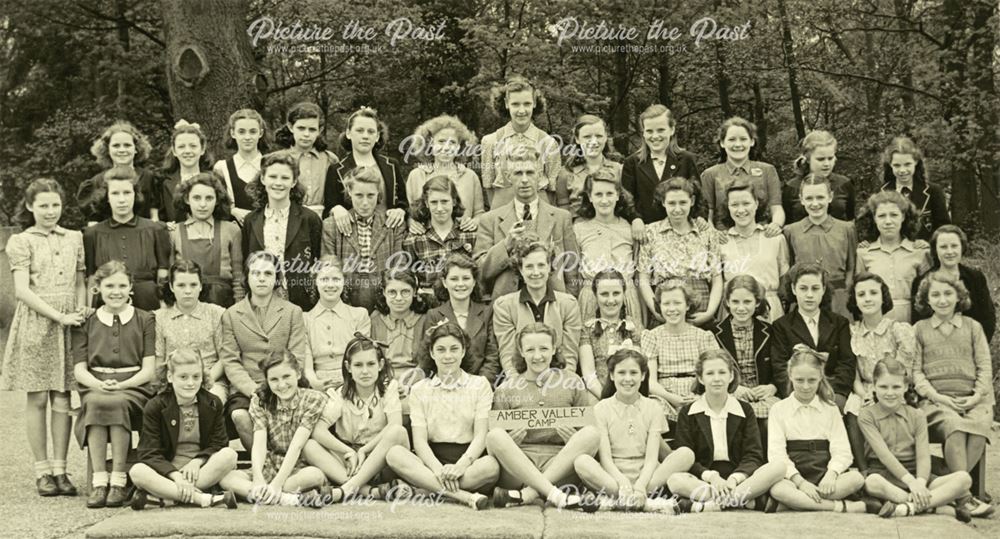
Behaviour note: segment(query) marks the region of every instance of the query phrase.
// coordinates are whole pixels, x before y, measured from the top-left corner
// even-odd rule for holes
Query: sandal
[[[414,494],[413,487],[401,479],[396,479],[375,487],[382,493],[384,501],[391,502],[401,500],[411,499]]]

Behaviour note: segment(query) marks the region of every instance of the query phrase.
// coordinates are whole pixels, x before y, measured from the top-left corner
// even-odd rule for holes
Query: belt
[[[661,378],[694,378],[697,376],[692,373],[678,373],[676,374],[665,374],[658,376]]]
[[[829,440],[790,440],[786,442],[786,450],[793,451],[829,451]]]
[[[141,368],[140,366],[120,367],[116,368],[96,366],[91,366],[89,370],[100,373],[107,374],[125,373],[132,372],[138,372]]]

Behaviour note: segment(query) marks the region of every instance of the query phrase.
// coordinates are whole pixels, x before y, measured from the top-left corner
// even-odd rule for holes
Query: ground
[[[671,517],[646,514],[586,514],[533,507],[475,512],[449,503],[432,509],[422,504],[397,505],[378,503],[368,506],[342,506],[318,511],[300,508],[256,508],[243,504],[238,510],[171,508],[135,512],[128,508],[87,510],[84,498],[40,498],[35,494],[29,453],[22,420],[24,396],[16,393],[0,393],[0,439],[6,456],[0,459],[0,474],[7,486],[5,498],[0,507],[1,537],[69,539],[96,538],[169,537],[215,538],[220,537],[366,537],[506,537],[560,538],[601,537],[620,539],[663,535],[665,530],[683,537],[719,537],[736,532],[740,537],[839,536],[848,529],[855,538],[918,537],[1000,537],[1000,515],[965,526],[941,515],[887,520],[868,515],[798,514],[766,515],[742,511],[720,514]],[[994,496],[1000,497],[1000,447],[990,445],[988,483]],[[84,453],[73,444],[69,457],[69,470],[78,484],[84,482],[85,466]]]

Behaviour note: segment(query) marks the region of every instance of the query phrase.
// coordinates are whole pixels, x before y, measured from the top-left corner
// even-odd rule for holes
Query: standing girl
[[[689,499],[680,506],[691,512],[707,512],[746,506],[769,491],[784,476],[785,468],[778,462],[765,463],[756,417],[750,404],[737,400],[733,393],[740,385],[739,369],[731,355],[724,350],[705,352],[699,357],[696,369],[697,375],[694,393],[702,396],[680,410],[676,434],[679,447],[687,448],[694,453],[695,461],[688,472],[675,474],[668,479],[670,491]]]
[[[729,315],[714,327],[713,332],[717,341],[736,361],[739,382],[732,393],[737,400],[749,403],[759,423],[762,441],[766,441],[766,421],[771,407],[779,401],[777,388],[772,371],[772,326],[766,322],[768,305],[761,286],[751,275],[737,275],[725,285],[723,298]]]
[[[325,391],[330,398],[322,416],[305,448],[306,459],[323,470],[327,477],[340,487],[323,487],[323,503],[343,502],[355,496],[366,496],[374,499],[407,498],[398,482],[381,481],[386,465],[386,455],[391,448],[397,445],[409,450],[408,433],[402,425],[402,414],[398,384],[393,377],[391,366],[385,357],[381,346],[366,336],[359,334],[347,344],[342,370],[343,387]],[[374,481],[378,486],[373,488],[368,485]]]
[[[297,178],[303,192],[302,205],[311,210],[318,216],[324,216],[329,207],[325,198],[327,192],[328,170],[339,163],[337,156],[328,150],[323,138],[325,118],[319,106],[310,102],[300,102],[293,106],[286,115],[286,123],[275,135],[278,146],[286,148],[289,154],[297,163]]]
[[[483,377],[469,374],[460,368],[468,347],[468,337],[457,324],[445,323],[431,330],[427,338],[428,348],[434,361],[432,376],[416,383],[410,394],[411,425],[414,453],[402,445],[393,446],[386,455],[387,462],[393,471],[412,484],[455,500],[477,510],[486,509],[490,499],[478,492],[491,488],[499,476],[499,465],[492,456],[484,455],[489,416],[493,395],[489,382]]]
[[[9,238],[5,248],[11,266],[17,303],[11,323],[0,371],[0,390],[27,391],[25,421],[34,464],[37,491],[40,496],[76,495],[77,490],[66,473],[66,463],[71,427],[69,391],[73,382],[69,328],[81,325],[85,317],[84,247],[81,234],[59,226],[65,195],[60,185],[54,179],[43,178],[32,181],[27,188],[17,217],[26,230]],[[51,435],[54,460],[47,460],[47,442]],[[51,407],[51,434],[46,421]]]
[[[584,185],[588,176],[600,173],[602,177],[610,177],[620,186],[622,178],[622,164],[610,158],[613,152],[606,123],[600,117],[588,114],[579,116],[574,127],[573,146],[558,177],[556,187],[556,206],[567,210],[575,216],[580,205],[581,195],[585,189]]]
[[[929,447],[927,420],[922,412],[905,404],[904,393],[909,385],[908,367],[890,357],[876,363],[873,374],[877,403],[867,407],[861,413],[860,423],[866,440],[869,468],[865,483],[867,493],[885,502],[879,513],[880,517],[911,516],[924,511],[952,514],[968,523],[969,514],[963,507],[956,511],[949,504],[967,494],[972,482],[966,470],[956,471],[942,477],[935,477],[931,472],[931,456]]]
[[[325,484],[325,476],[319,468],[307,465],[303,456],[303,449],[320,419],[328,398],[321,392],[306,388],[297,359],[288,350],[274,353],[260,365],[265,380],[252,397],[250,407],[254,439],[251,451],[251,472],[237,471],[224,477],[221,483],[223,487],[254,503],[285,505],[314,504],[316,496],[300,494]]]
[[[386,146],[389,136],[387,126],[380,121],[376,110],[362,106],[348,117],[345,131],[340,136],[340,147],[347,152],[343,161],[330,168],[327,174],[325,204],[327,209],[324,218],[331,216],[337,230],[346,236],[352,232],[352,223],[356,216],[349,211],[355,202],[350,194],[351,189],[347,181],[354,170],[360,168],[370,168],[376,173],[380,196],[378,202],[379,209],[385,211],[387,228],[395,229],[404,223],[407,209],[405,179],[402,168],[394,158],[376,152]]]
[[[681,281],[668,281],[658,287],[654,297],[658,308],[656,312],[664,319],[665,323],[643,334],[641,347],[643,354],[648,360],[648,371],[653,374],[649,381],[649,395],[660,400],[667,418],[672,422],[677,420],[677,412],[682,406],[696,400],[697,396],[692,393],[693,382],[696,377],[695,367],[699,356],[704,352],[720,349],[712,333],[689,324],[688,319],[694,306],[690,289]]]
[[[698,172],[693,155],[680,147],[675,136],[676,132],[676,120],[673,113],[663,105],[653,104],[640,114],[638,120],[644,142],[639,150],[625,159],[621,172],[621,181],[623,186],[633,197],[637,204],[636,208],[644,223],[649,224],[663,220],[667,215],[656,194],[660,184],[676,177],[685,178],[692,182],[698,182]]]
[[[179,185],[174,202],[175,210],[174,215],[179,224],[170,231],[173,260],[182,259],[196,262],[203,271],[203,285],[206,301],[227,308],[244,297],[245,292],[242,286],[243,268],[242,238],[239,226],[230,220],[230,199],[219,177],[212,173],[204,172],[187,179]]]
[[[922,398],[921,409],[927,414],[931,442],[943,443],[945,461],[950,471],[971,471],[983,456],[989,439],[994,399],[990,350],[980,323],[959,313],[969,308],[969,292],[962,283],[939,273],[932,273],[921,283],[917,297],[917,305],[934,311],[931,318],[917,322],[914,328],[916,339],[916,362],[914,370],[914,384],[917,392]],[[972,514],[985,512],[984,502],[969,497],[965,504]]]
[[[254,109],[240,109],[233,113],[228,119],[226,132],[228,136],[226,143],[226,148],[238,150],[235,154],[224,160],[217,161],[212,170],[222,178],[232,205],[231,214],[241,226],[245,218],[254,208],[253,201],[246,192],[247,185],[254,180],[260,171],[262,156],[262,152],[267,151],[267,126],[262,116]]]
[[[572,226],[579,248],[580,273],[583,281],[578,287],[581,312],[588,316],[597,309],[591,282],[597,273],[609,269],[615,269],[625,276],[626,290],[624,301],[627,316],[640,323],[644,321],[644,313],[635,282],[635,256],[638,239],[645,235],[637,236],[630,223],[638,219],[632,204],[631,195],[622,190],[620,181],[607,170],[600,170],[587,176],[577,202],[578,206],[576,215],[580,218]]]
[[[980,323],[988,340],[991,340],[996,328],[996,313],[990,287],[983,272],[976,268],[963,263],[963,256],[968,253],[968,240],[964,231],[956,225],[943,225],[931,235],[931,268],[913,281],[912,297],[915,297],[920,285],[930,273],[939,273],[961,282],[970,292],[970,306],[964,314]],[[922,310],[918,308],[913,310],[912,323],[932,316],[932,311],[928,309]]]
[[[460,217],[463,223],[485,212],[485,205],[483,189],[478,176],[472,169],[465,166],[464,162],[469,152],[476,144],[476,137],[457,117],[446,115],[440,115],[425,122],[417,127],[412,137],[413,142],[407,153],[415,156],[420,164],[411,171],[406,180],[406,194],[409,205],[414,207],[421,198],[427,181],[436,176],[446,176],[455,187],[464,210]]]
[[[496,209],[511,202],[514,198],[513,178],[507,177],[508,169],[507,161],[513,149],[521,146],[532,148],[537,156],[538,190],[542,200],[549,202],[548,192],[554,191],[561,168],[559,157],[559,144],[555,139],[534,125],[532,116],[542,114],[546,107],[545,98],[537,87],[522,76],[511,76],[500,88],[495,88],[492,97],[493,110],[502,118],[510,118],[509,122],[498,130],[483,137],[481,147],[481,167],[482,181],[487,191],[489,207]]]
[[[829,205],[832,198],[832,190],[828,181],[810,175],[803,179],[800,191],[800,200],[808,213],[807,217],[786,227],[784,232],[790,248],[790,263],[813,262],[820,264],[828,275],[832,289],[832,310],[844,317],[849,315],[846,309],[847,289],[854,274],[857,250],[857,238],[854,224],[831,217],[828,212]]]
[[[769,237],[778,235],[786,222],[785,212],[781,204],[781,182],[775,167],[769,164],[750,159],[751,148],[756,144],[756,125],[740,117],[731,117],[723,122],[718,132],[717,140],[722,152],[721,162],[705,170],[701,175],[701,185],[711,221],[721,230],[726,229],[721,219],[725,209],[725,194],[727,187],[738,178],[746,179],[753,187],[753,192],[758,201],[759,206],[766,208],[765,216],[770,218],[764,230]]]
[[[900,322],[909,322],[911,318],[911,290],[914,279],[930,267],[930,254],[927,246],[922,240],[918,245],[913,243],[918,216],[912,204],[897,191],[882,191],[871,196],[863,208],[857,221],[858,231],[863,240],[872,242],[865,247],[858,247],[856,273],[871,272],[880,276],[888,283],[894,307],[886,316]]]
[[[594,408],[594,414],[600,436],[598,455],[599,461],[585,454],[576,458],[574,465],[577,474],[589,488],[604,493],[595,500],[589,500],[587,510],[619,508],[674,513],[679,509],[673,500],[650,495],[662,491],[671,475],[688,470],[694,461],[694,456],[688,448],[674,451],[661,462],[659,456],[661,437],[668,429],[661,407],[649,395],[650,373],[645,356],[632,349],[620,349],[608,359],[611,383],[604,389],[603,398]]]
[[[319,294],[319,301],[313,309],[303,315],[309,344],[304,363],[304,374],[311,387],[320,391],[339,388],[343,383],[343,365],[344,351],[348,343],[358,334],[369,336],[371,324],[368,311],[361,307],[354,307],[343,301],[344,277],[341,261],[333,255],[322,256],[315,268],[315,281]]]
[[[234,493],[212,494],[211,489],[236,469],[237,457],[235,450],[229,448],[226,434],[223,402],[207,391],[206,365],[197,349],[171,352],[167,360],[166,367],[168,387],[148,402],[144,408],[142,432],[137,450],[139,462],[133,465],[129,473],[137,489],[130,506],[136,511],[144,508],[150,494],[162,502],[168,500],[205,508],[221,502],[229,509],[235,509],[237,505]]]
[[[136,307],[150,312],[159,308],[158,283],[166,280],[170,263],[170,240],[166,225],[135,215],[137,196],[134,171],[124,167],[116,167],[105,175],[103,186],[98,193],[102,215],[109,215],[106,220],[86,228],[83,232],[87,276],[93,276],[99,267],[112,260],[121,260],[128,268],[132,282],[132,304]]]
[[[156,342],[155,349],[157,372],[156,383],[164,382],[169,358],[174,352],[198,350],[200,361],[206,369],[204,383],[209,392],[225,402],[228,396],[228,388],[225,380],[223,363],[219,359],[219,353],[222,347],[222,316],[226,309],[218,305],[201,301],[204,294],[204,278],[200,267],[196,262],[180,259],[171,266],[167,284],[162,291],[164,306],[156,311]]]
[[[93,143],[90,152],[96,159],[103,171],[81,183],[78,189],[76,199],[84,218],[89,225],[107,218],[107,213],[102,209],[103,203],[100,194],[104,186],[105,174],[115,167],[124,167],[133,172],[128,176],[132,179],[137,195],[137,212],[140,216],[159,221],[155,184],[155,176],[150,170],[136,166],[144,163],[148,158],[152,148],[147,138],[132,123],[125,121],[117,121],[106,129]]]
[[[424,288],[420,292],[433,302],[433,291],[431,287],[439,280],[444,260],[452,254],[472,255],[476,239],[476,232],[463,230],[458,221],[465,211],[455,184],[447,176],[437,175],[432,177],[423,184],[420,197],[415,203],[411,220],[420,223],[421,232],[412,233],[403,240],[402,245],[409,255],[409,268],[418,275]]]
[[[416,335],[423,336],[428,328],[433,327],[443,320],[453,322],[463,329],[469,338],[469,345],[462,368],[464,372],[485,377],[492,385],[500,370],[497,340],[494,332],[492,304],[483,303],[479,290],[479,276],[478,267],[472,259],[462,254],[452,254],[444,262],[442,278],[435,289],[440,305],[428,311],[418,324]],[[421,369],[427,372],[432,368],[433,362],[422,338],[417,338],[416,342],[418,349],[416,355]]]
[[[248,192],[255,202],[255,210],[246,216],[242,236],[242,250],[245,256],[263,249],[278,257],[280,270],[278,295],[307,311],[315,305],[318,296],[311,275],[313,264],[320,255],[322,240],[322,221],[317,213],[303,210],[304,192],[298,182],[298,167],[295,158],[287,152],[275,152],[264,157],[259,178],[248,186]]]
[[[165,157],[157,187],[158,213],[160,220],[173,223],[180,219],[174,202],[175,196],[183,182],[203,172],[208,172],[212,162],[210,153],[207,152],[207,139],[198,124],[193,124],[181,119],[175,124],[170,141],[171,146]]]
[[[895,138],[885,149],[882,155],[883,179],[882,191],[897,191],[912,202],[918,213],[915,236],[919,239],[928,240],[937,227],[951,223],[944,190],[937,185],[929,182],[922,152],[910,138],[900,136]]]
[[[722,281],[718,233],[710,227],[704,230],[695,224],[695,219],[701,212],[701,195],[697,184],[684,178],[672,178],[656,186],[656,200],[666,209],[667,217],[646,227],[646,240],[639,249],[638,264],[640,294],[653,318],[661,320],[654,292],[663,282],[670,280],[683,280],[693,293],[689,298],[691,323],[697,326],[705,326],[712,320],[721,301]]]
[[[89,457],[93,470],[92,489],[87,501],[88,508],[119,507],[126,502],[127,464],[126,459],[129,448],[130,433],[141,427],[143,407],[152,395],[148,385],[155,377],[155,321],[151,313],[133,307],[127,302],[133,285],[129,270],[121,261],[111,261],[100,266],[93,277],[104,304],[79,327],[73,329],[72,341],[75,364],[74,373],[77,382],[81,387],[81,406],[75,429],[77,439],[82,447],[89,447]],[[110,440],[112,451],[112,473],[106,472],[107,447]]]
[[[828,179],[833,194],[829,212],[832,216],[843,221],[853,221],[855,217],[855,188],[853,182],[847,177],[832,172],[836,163],[837,141],[830,132],[823,130],[812,130],[799,143],[801,154],[794,160],[795,177],[786,183],[782,191],[782,203],[786,216],[786,222],[793,223],[806,217],[807,213],[800,201],[799,192],[803,178],[811,174],[820,178]]]
[[[845,499],[860,490],[865,482],[862,475],[854,470],[848,470],[852,460],[851,449],[842,418],[833,397],[833,391],[824,374],[825,355],[805,345],[797,345],[786,367],[791,395],[772,406],[768,422],[768,461],[785,466],[784,478],[771,488],[770,493],[774,500],[788,509],[800,511],[830,511],[844,513],[865,513],[868,509],[863,501],[849,501]],[[772,511],[777,508],[770,506],[767,510]]]
[[[636,320],[626,315],[625,292],[628,286],[625,278],[617,269],[604,269],[597,273],[592,280],[591,290],[596,300],[596,309],[585,312],[587,316],[595,316],[584,321],[580,341],[579,355],[581,376],[591,394],[596,398],[600,398],[609,381],[608,358],[618,350],[624,348],[636,348],[640,345],[643,326]]]
[[[387,344],[388,348],[387,353],[395,378],[400,384],[401,396],[408,394],[412,386],[425,376],[418,367],[417,343],[424,335],[418,334],[420,321],[426,307],[421,297],[417,294],[418,286],[416,278],[413,274],[405,270],[386,270],[377,289],[382,291],[376,303],[376,309],[371,318],[372,338]],[[408,413],[408,407],[404,407],[404,413]],[[463,350],[468,349],[467,343]]]
[[[728,284],[735,276],[742,274],[752,276],[765,292],[767,304],[768,321],[774,321],[785,313],[778,294],[781,277],[789,270],[788,243],[783,235],[767,236],[764,225],[757,221],[760,211],[759,203],[753,193],[750,183],[741,179],[733,182],[726,190],[725,212],[722,217],[723,224],[730,227],[725,234],[725,241],[720,244],[724,282]],[[726,301],[722,301],[721,311],[725,313]]]
[[[373,310],[379,295],[377,287],[381,272],[389,267],[389,261],[401,250],[405,232],[403,228],[390,226],[386,211],[378,206],[383,198],[381,178],[377,169],[373,167],[361,167],[352,169],[344,181],[344,187],[351,201],[350,220],[355,225],[346,229],[340,227],[333,215],[323,220],[322,243],[322,255],[335,255],[347,265],[346,299],[349,304]]]

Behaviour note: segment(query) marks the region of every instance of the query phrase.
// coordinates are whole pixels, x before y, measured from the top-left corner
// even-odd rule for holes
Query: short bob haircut
[[[427,310],[427,306],[423,298],[418,292],[420,288],[417,276],[409,270],[392,268],[383,271],[380,276],[380,281],[377,289],[381,292],[377,294],[375,308],[384,315],[389,315],[390,309],[385,298],[385,289],[390,281],[399,281],[404,283],[412,288],[412,302],[409,310],[419,314],[424,314]]]
[[[146,201],[137,183],[139,178],[136,169],[123,166],[115,166],[104,173],[96,182],[94,199],[92,203],[96,216],[102,220],[111,218],[112,212],[108,198],[108,183],[112,181],[127,181],[132,184],[134,193],[133,214],[137,216],[142,214],[146,206]]]
[[[696,375],[695,380],[692,384],[692,392],[697,395],[701,395],[705,393],[706,389],[700,378],[702,376],[705,363],[712,360],[720,360],[725,361],[733,377],[726,391],[731,394],[737,389],[741,382],[740,370],[735,360],[727,350],[723,349],[716,350],[708,350],[701,353],[696,361],[695,370]]]
[[[860,238],[870,242],[876,241],[880,236],[876,222],[875,215],[879,206],[883,204],[894,204],[900,209],[903,219],[900,231],[901,238],[913,241],[916,237],[919,214],[913,203],[896,190],[885,190],[873,194],[862,207],[856,220],[856,227]]]
[[[524,77],[519,75],[512,75],[507,79],[503,85],[498,85],[491,90],[491,100],[494,110],[499,117],[510,120],[511,116],[506,103],[508,96],[512,93],[524,91],[531,91],[533,96],[534,106],[531,114],[535,116],[543,114],[546,108],[546,99],[542,92]]]
[[[654,295],[654,302],[656,313],[662,316],[661,308],[660,306],[663,295],[672,291],[679,290],[683,293],[687,306],[687,310],[685,314],[685,319],[695,313],[695,305],[692,300],[694,293],[690,286],[682,280],[678,279],[670,279],[657,286]]]
[[[167,375],[172,374],[180,367],[190,365],[198,365],[202,373],[202,379],[201,390],[209,390],[213,384],[209,369],[207,369],[202,356],[199,350],[195,348],[178,348],[167,354],[166,359],[162,365],[157,366],[156,371],[156,378],[162,385],[164,391],[173,391],[173,386],[168,380]]]
[[[460,119],[454,116],[448,115],[440,115],[426,121],[418,126],[411,137],[408,155],[412,155],[420,162],[429,163],[435,160],[432,152],[433,140],[437,133],[445,129],[454,129],[458,144],[457,154],[455,159],[456,163],[466,161],[468,149],[477,143],[477,138]]]
[[[289,151],[277,151],[263,156],[260,171],[255,179],[246,186],[246,192],[253,202],[255,208],[262,209],[266,207],[268,200],[266,189],[262,182],[268,168],[279,165],[284,165],[290,168],[294,184],[289,193],[291,202],[301,205],[305,198],[305,192],[298,180],[299,169],[297,160]]]
[[[820,277],[824,288],[824,292],[820,302],[820,310],[830,310],[833,293],[828,274],[824,268],[819,264],[815,262],[800,262],[791,267],[783,281],[790,302],[795,302],[794,290],[797,282],[805,275],[815,275]]]
[[[174,205],[176,209],[179,221],[186,219],[191,213],[187,200],[188,196],[195,185],[201,185],[209,187],[215,191],[216,201],[212,217],[216,220],[222,221],[229,220],[231,213],[232,202],[220,176],[214,172],[202,172],[180,183],[174,197]]]
[[[593,219],[596,215],[596,210],[591,200],[591,194],[594,184],[598,182],[614,184],[619,197],[614,209],[614,215],[630,222],[639,217],[634,206],[632,195],[623,187],[620,180],[609,171],[602,169],[587,175],[580,196],[580,203],[576,213],[581,219]]]
[[[727,135],[730,128],[736,127],[740,127],[746,130],[751,140],[754,145],[749,149],[748,156],[751,160],[755,157],[758,150],[756,145],[757,141],[757,128],[755,124],[739,116],[734,116],[723,121],[717,133],[716,141],[719,146],[720,158],[719,162],[723,163],[727,161],[728,157],[725,150],[721,146]]]
[[[649,396],[650,373],[648,363],[648,359],[640,351],[629,348],[621,348],[607,358],[609,378],[608,382],[604,386],[601,397],[603,400],[612,397],[617,391],[614,381],[610,379],[618,365],[623,362],[629,360],[636,362],[642,377],[638,390],[639,394],[645,397]]]
[[[249,276],[252,265],[259,259],[263,259],[271,263],[275,270],[275,280],[273,288],[278,288],[281,282],[282,272],[281,263],[278,257],[268,251],[260,250],[249,254],[246,258],[244,269],[243,286],[246,291],[248,298],[252,293],[249,283]]]
[[[285,149],[292,148],[295,144],[294,135],[291,129],[298,120],[317,119],[320,127],[320,132],[313,144],[313,149],[319,152],[323,152],[327,150],[327,146],[323,135],[323,127],[325,123],[324,115],[322,109],[316,104],[308,101],[305,101],[294,104],[286,115],[286,123],[280,126],[275,133],[275,142],[278,147]]]
[[[203,271],[199,264],[193,261],[178,258],[170,268],[167,281],[160,286],[161,294],[164,303],[168,306],[174,306],[176,303],[176,297],[171,287],[177,274],[182,273],[197,275],[202,287],[201,293],[199,295],[199,301],[205,301],[209,289],[205,286],[203,275]]]
[[[22,202],[17,208],[15,216],[15,221],[20,224],[26,229],[36,224],[34,214],[27,208],[33,205],[38,195],[45,193],[54,193],[58,195],[62,204],[61,217],[65,215],[67,208],[67,198],[65,192],[60,184],[55,180],[51,178],[39,178],[32,181],[25,190]]]
[[[556,343],[556,331],[544,323],[540,322],[532,322],[520,329],[517,333],[516,341],[517,343],[517,352],[514,356],[514,366],[518,373],[524,373],[527,369],[527,365],[521,353],[522,342],[525,336],[533,334],[544,334],[549,336],[552,342],[553,354],[550,363],[550,368],[555,369],[561,369],[565,367],[565,362],[561,356],[560,351]]]
[[[471,293],[470,300],[476,302],[482,302],[482,298],[479,281],[480,275],[478,266],[472,258],[467,255],[460,253],[450,253],[445,260],[444,266],[439,279],[434,284],[433,290],[436,299],[442,303],[449,301],[450,297],[447,289],[444,284],[445,279],[451,270],[456,268],[470,270],[473,280],[473,288]]]
[[[863,316],[857,303],[856,296],[856,288],[859,283],[871,280],[879,283],[882,296],[881,312],[883,315],[892,310],[894,305],[890,290],[888,286],[882,277],[872,272],[863,272],[855,277],[848,291],[847,306],[848,310],[856,320],[860,321]]]
[[[431,177],[423,186],[420,198],[416,202],[415,207],[411,215],[415,219],[425,225],[425,229],[432,219],[430,210],[427,206],[427,200],[431,192],[447,193],[451,197],[453,206],[451,217],[456,223],[463,217],[465,210],[454,182],[447,175],[439,174]]]
[[[747,274],[738,274],[724,285],[722,300],[722,305],[727,305],[730,297],[735,290],[742,289],[749,291],[754,297],[757,304],[753,314],[754,317],[766,318],[770,311],[770,303],[767,301],[764,287],[751,275]]]
[[[426,363],[428,372],[424,373],[429,377],[433,376],[437,374],[437,366],[431,354],[434,344],[442,338],[450,336],[458,340],[462,346],[463,350],[463,363],[470,347],[470,338],[466,333],[458,324],[448,321],[443,321],[444,323],[439,324],[428,329],[425,334],[416,336],[416,338],[424,338],[424,343],[423,350],[425,350],[427,362]]]
[[[760,223],[765,222],[768,209],[765,205],[760,204],[756,197],[751,183],[741,178],[736,180],[725,189],[725,197],[720,215],[720,219],[723,225],[727,227],[732,227],[736,224],[729,211],[728,205],[731,194],[735,192],[746,192],[750,194],[757,203],[757,207],[754,217],[754,223]]]
[[[956,312],[964,312],[971,308],[971,304],[970,293],[961,280],[953,279],[938,272],[929,272],[920,284],[915,299],[914,306],[921,314],[932,314],[933,310],[928,302],[929,290],[932,282],[944,283],[955,289],[958,299],[956,306]]]
[[[654,195],[654,200],[658,205],[663,206],[667,193],[674,191],[682,191],[688,194],[691,199],[691,207],[688,215],[688,219],[693,221],[698,217],[705,215],[703,206],[704,202],[699,185],[695,182],[683,177],[673,177],[657,185]]]
[[[258,123],[260,131],[260,137],[257,143],[257,149],[262,153],[266,153],[269,147],[267,126],[266,122],[260,113],[254,109],[244,108],[236,111],[229,116],[227,123],[226,130],[224,134],[225,139],[225,148],[233,150],[237,150],[239,146],[237,141],[232,136],[232,132],[235,128],[236,122],[240,120],[252,120]]]
[[[938,253],[938,241],[941,235],[948,234],[953,234],[959,237],[963,259],[968,253],[968,238],[965,232],[959,226],[952,224],[947,224],[939,227],[932,233],[930,240],[931,270],[938,270],[941,266],[941,262]]]

